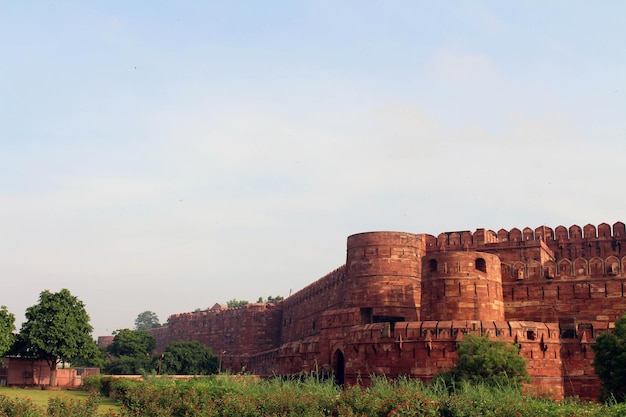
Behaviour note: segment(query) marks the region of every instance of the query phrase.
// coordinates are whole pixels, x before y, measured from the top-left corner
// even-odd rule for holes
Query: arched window
[[[487,272],[486,263],[485,259],[481,258],[477,258],[475,261],[475,269],[483,272]]]
[[[429,264],[429,268],[430,272],[437,272],[438,265],[436,260],[434,259],[430,259],[428,263]]]

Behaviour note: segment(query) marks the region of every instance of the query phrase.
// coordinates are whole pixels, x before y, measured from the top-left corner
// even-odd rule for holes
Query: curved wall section
[[[461,252],[442,252],[429,254],[423,261],[423,265],[422,320],[504,320],[504,306],[499,256],[481,252],[463,251]]]
[[[347,243],[346,272],[346,288],[344,306],[348,308],[357,307],[364,309],[364,321],[369,314],[374,322],[377,317],[386,317],[398,321],[418,319],[421,296],[421,259],[425,252],[425,244],[423,235],[395,232],[370,232],[349,236]]]

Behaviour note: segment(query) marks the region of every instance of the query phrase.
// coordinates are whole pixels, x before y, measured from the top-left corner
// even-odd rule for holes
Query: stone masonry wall
[[[284,300],[281,304],[283,312],[283,319],[280,338],[281,344],[304,338],[319,333],[321,316],[327,310],[341,307],[344,299],[346,281],[345,276],[345,267],[342,266]]]
[[[197,341],[210,347],[215,355],[219,355],[223,358],[226,369],[232,369],[238,372],[245,365],[249,356],[274,348],[280,344],[280,334],[282,314],[282,309],[274,304],[254,303],[243,307],[220,310],[208,310],[197,312],[176,314],[169,317],[167,326],[150,330],[151,334],[155,337],[158,351],[163,351],[171,341],[181,340],[188,341]]]

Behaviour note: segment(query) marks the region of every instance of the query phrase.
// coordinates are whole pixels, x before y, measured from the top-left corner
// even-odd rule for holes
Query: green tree
[[[601,380],[603,389],[602,396],[604,397],[613,396],[621,401],[626,400],[626,314],[616,321],[615,328],[613,333],[602,333],[597,336],[596,343],[591,347],[595,354],[593,364],[596,373]]]
[[[65,288],[56,293],[46,290],[40,293],[39,302],[27,309],[25,314],[26,320],[19,333],[18,347],[19,353],[23,356],[46,360],[50,368],[50,386],[56,386],[57,365],[61,362],[71,362],[76,359],[84,358],[96,354],[94,341],[91,337],[92,327],[83,303]]]
[[[456,381],[467,381],[473,383],[484,383],[490,385],[520,385],[520,383],[529,381],[526,366],[526,360],[518,354],[518,347],[514,344],[503,341],[491,340],[487,337],[468,333],[463,340],[459,342],[457,351],[458,357],[456,365],[447,376]]]
[[[212,352],[210,348],[203,344],[195,341],[174,341],[169,344],[162,356],[162,373],[182,375],[207,375],[217,373],[218,367],[218,358]]]
[[[149,311],[145,311],[140,313],[135,320],[135,330],[149,330],[149,329],[161,327],[161,325],[157,316],[155,312]]]
[[[241,300],[233,299],[228,301],[227,302],[227,307],[229,308],[233,308],[246,306],[249,302],[245,300]]]
[[[105,373],[116,375],[143,374],[154,370],[152,358],[152,353],[156,346],[156,342],[153,336],[149,332],[141,330],[122,329],[114,332],[114,338],[111,344],[106,347],[106,352],[114,357],[109,358],[104,367]]]
[[[104,372],[109,375],[140,375],[150,373],[155,369],[152,363],[154,358],[148,356],[138,357],[123,356],[118,358],[108,360],[104,367]]]
[[[107,359],[105,348],[98,347],[97,343],[94,339],[92,346],[85,348],[93,351],[93,354],[85,355],[81,355],[81,357],[73,360],[72,365],[76,367],[91,367],[103,369],[106,363],[106,357]]]
[[[15,316],[7,310],[6,306],[1,306],[0,309],[0,358],[10,349],[14,342],[15,338],[14,331],[16,330],[15,325]]]
[[[149,332],[142,330],[121,329],[114,332],[114,338],[111,344],[108,345],[106,349],[109,354],[118,357],[127,356],[134,357],[151,355],[156,346],[156,340]]]

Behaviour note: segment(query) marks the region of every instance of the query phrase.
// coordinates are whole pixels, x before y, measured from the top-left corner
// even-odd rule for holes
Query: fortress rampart
[[[345,266],[342,266],[289,297],[282,302],[283,319],[281,335],[281,344],[304,338],[319,333],[321,316],[325,310],[340,308],[344,300],[345,288]]]
[[[601,385],[592,368],[593,353],[590,347],[599,332],[613,331],[615,321],[625,313],[626,254],[622,250],[626,237],[624,222],[612,225],[542,227],[493,231],[483,230],[441,233],[437,236],[396,232],[369,232],[348,236],[345,264],[277,304],[253,304],[235,309],[215,309],[171,315],[167,326],[153,331],[159,351],[175,340],[195,340],[206,344],[222,357],[225,368],[237,372],[243,369],[261,375],[283,375],[311,372],[327,372],[344,384],[366,379],[373,374],[392,376],[407,375],[429,380],[440,370],[454,365],[457,343],[469,332],[518,343],[520,355],[527,359],[533,387],[539,392],[558,398],[575,395],[585,399],[596,399]]]

